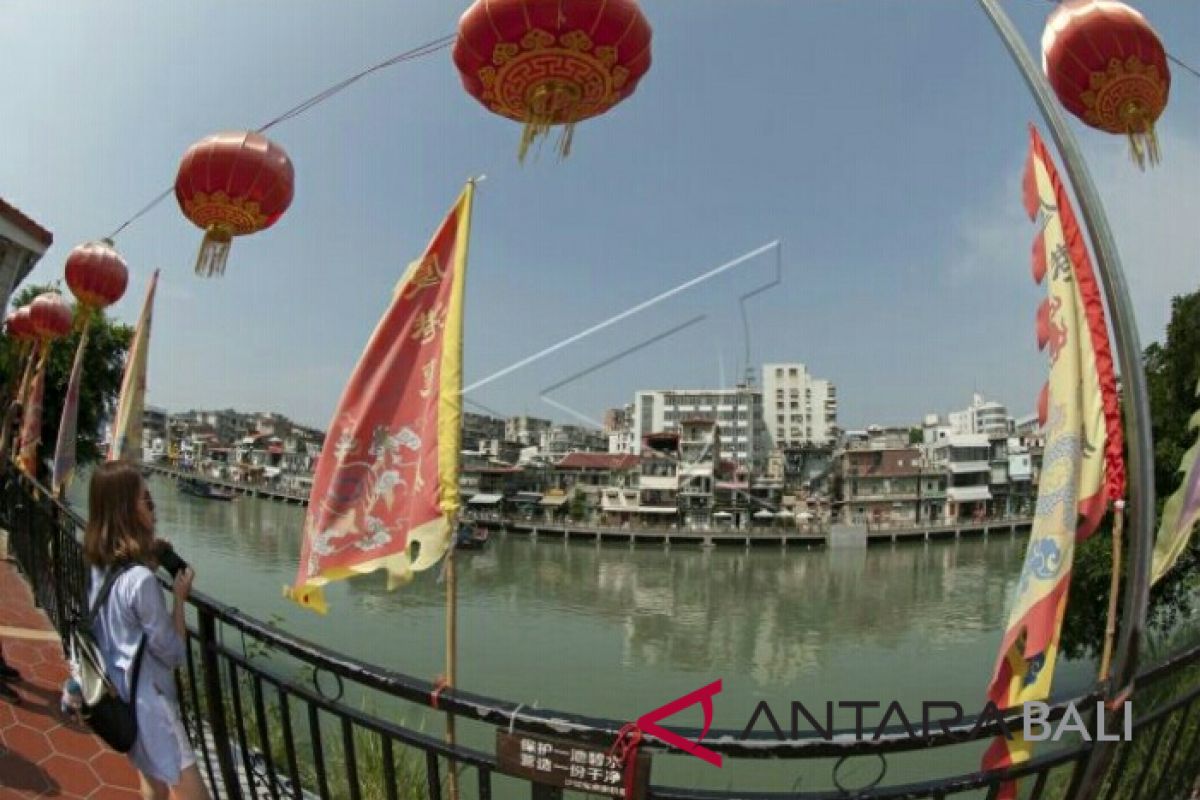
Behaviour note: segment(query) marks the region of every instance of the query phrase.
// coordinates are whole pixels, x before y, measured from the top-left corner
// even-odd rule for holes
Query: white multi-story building
[[[533,417],[526,415],[522,415],[508,418],[505,422],[504,438],[508,441],[517,442],[525,446],[540,446],[541,435],[553,428],[552,420]]]
[[[837,416],[837,401],[836,388],[830,381],[813,377],[801,363],[767,363],[762,366],[762,383],[763,421],[773,449],[811,444],[828,445],[836,439]]]
[[[947,521],[954,521],[981,518],[987,514],[993,498],[988,486],[993,475],[990,461],[991,447],[989,436],[982,434],[951,434],[932,448],[931,455],[933,466],[946,470],[947,480],[945,513]]]
[[[986,436],[1004,436],[1011,432],[1011,419],[1005,406],[997,402],[985,400],[982,395],[975,393],[970,406],[962,411],[952,412],[948,415],[950,433],[959,435],[982,434]]]
[[[600,431],[575,425],[556,425],[542,432],[539,439],[539,449],[542,457],[555,462],[571,452],[606,452],[608,445],[608,437]]]
[[[646,390],[636,393],[633,418],[633,445],[641,452],[644,437],[652,433],[680,433],[683,420],[712,419],[719,429],[720,457],[756,471],[764,470],[770,445],[763,423],[762,408],[762,391],[743,385],[728,389]]]
[[[640,449],[636,446],[633,429],[628,429],[608,433],[608,452],[611,454],[636,454]]]

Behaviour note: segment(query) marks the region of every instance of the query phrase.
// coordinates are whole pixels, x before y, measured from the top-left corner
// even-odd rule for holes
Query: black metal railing
[[[562,791],[512,774],[499,761],[491,745],[497,730],[550,736],[582,746],[609,748],[625,722],[541,709],[454,689],[439,690],[434,683],[353,659],[290,634],[196,591],[189,600],[187,660],[177,674],[186,726],[199,755],[199,765],[216,798],[448,798],[450,769],[454,769],[464,797],[559,797]],[[1023,798],[1074,798],[1093,745],[1085,740],[1043,749],[1037,757],[1006,771],[954,773],[942,763],[953,748],[972,748],[972,754],[1004,728],[1019,730],[1023,718],[1014,714],[1001,722],[967,719],[944,730],[915,736],[899,725],[885,729],[878,738],[864,739],[842,730],[830,740],[816,736],[780,739],[767,733],[713,729],[703,745],[729,759],[828,761],[832,785],[840,788],[843,764],[855,760],[880,764],[879,775],[868,787],[797,791],[708,790],[651,784],[647,796],[672,800],[711,800],[736,797],[756,800],[862,798],[881,800],[999,797],[1004,780],[1021,777]],[[1142,673],[1136,684],[1132,741],[1122,742],[1096,797],[1111,800],[1190,798],[1200,776],[1200,646],[1195,646]],[[33,588],[35,599],[60,630],[84,606],[85,572],[80,541],[83,520],[25,476],[4,474],[2,524],[9,532],[10,546]],[[917,782],[883,785],[890,758],[925,758],[927,778]],[[1060,719],[1070,706],[1090,708],[1105,694],[1099,688],[1083,696],[1058,698],[1049,718]],[[449,745],[437,729],[446,714],[458,720],[458,743]],[[645,744],[658,757],[689,758],[653,737]],[[700,730],[677,729],[681,736],[696,741]],[[409,715],[419,716],[423,724],[405,723]]]

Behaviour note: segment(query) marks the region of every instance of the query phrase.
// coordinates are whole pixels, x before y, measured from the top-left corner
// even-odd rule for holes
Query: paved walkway
[[[28,585],[12,562],[0,560],[0,636],[6,661],[22,673],[23,681],[13,685],[22,698],[16,706],[0,698],[0,800],[11,798],[98,798],[120,800],[139,798],[137,775],[125,757],[111,750],[85,728],[61,718],[58,710],[60,689],[68,674],[58,638],[46,616],[35,607]]]

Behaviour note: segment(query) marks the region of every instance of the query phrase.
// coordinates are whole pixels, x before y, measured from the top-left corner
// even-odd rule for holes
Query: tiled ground
[[[114,752],[83,727],[62,719],[58,711],[60,687],[68,675],[59,644],[46,617],[35,608],[28,586],[12,563],[0,560],[0,634],[5,660],[21,672],[24,680],[13,685],[23,699],[16,706],[0,698],[0,799],[41,797],[131,800],[139,797],[137,775],[125,757]]]

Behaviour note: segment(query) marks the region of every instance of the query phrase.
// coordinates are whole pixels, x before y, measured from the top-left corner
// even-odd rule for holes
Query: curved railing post
[[[1096,269],[1110,314],[1124,392],[1123,407],[1129,467],[1129,512],[1130,560],[1124,588],[1124,605],[1112,674],[1110,695],[1118,694],[1132,683],[1137,665],[1141,638],[1148,608],[1149,576],[1155,526],[1155,493],[1150,409],[1141,349],[1132,304],[1112,232],[1081,151],[1053,95],[1052,90],[998,0],[979,0],[1020,70],[1052,134],[1082,213],[1096,260]],[[1112,743],[1097,742],[1076,791],[1075,798],[1093,797],[1114,752]]]
[[[207,723],[213,741],[226,795],[231,800],[241,800],[240,786],[230,747],[231,741],[225,717],[222,684],[220,676],[220,662],[217,651],[216,620],[211,610],[197,606],[198,622],[198,637],[200,645],[204,692],[207,706]]]

